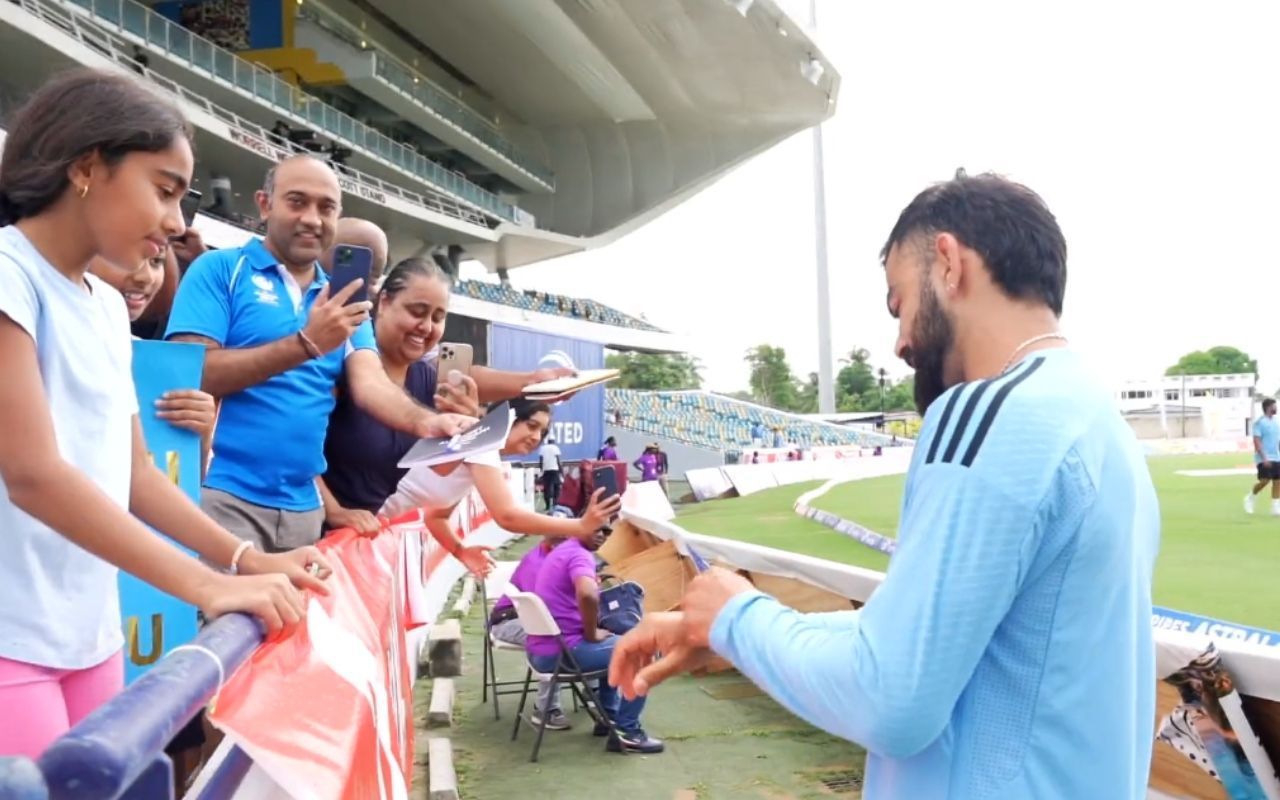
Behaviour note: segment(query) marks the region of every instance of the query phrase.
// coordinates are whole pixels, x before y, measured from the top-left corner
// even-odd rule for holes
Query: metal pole
[[[879,386],[881,421],[881,427],[884,428],[885,400],[886,370],[882,367],[879,371]]]
[[[818,316],[819,389],[818,396],[820,413],[831,414],[836,411],[833,366],[826,224],[826,210],[822,128],[820,123],[813,128],[813,170]],[[817,28],[816,0],[809,0],[809,21],[811,32]]]
[[[1181,402],[1182,406],[1181,413],[1181,438],[1186,439],[1186,433],[1186,374],[1184,370],[1181,377]]]

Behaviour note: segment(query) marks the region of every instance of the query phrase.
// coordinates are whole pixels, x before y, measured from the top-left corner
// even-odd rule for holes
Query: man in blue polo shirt
[[[423,437],[454,435],[470,420],[460,415],[439,414],[418,404],[388,378],[376,353],[368,302],[346,303],[359,286],[354,282],[330,298],[327,275],[317,262],[333,239],[341,208],[338,179],[328,165],[310,156],[297,156],[272,167],[256,197],[266,228],[265,240],[252,240],[241,248],[210,251],[193,262],[179,287],[169,320],[168,339],[202,343],[208,348],[202,386],[222,401],[202,503],[206,512],[230,531],[272,553],[316,542],[324,515],[314,479],[325,471],[323,446],[337,378],[345,368],[355,404],[388,426]]]

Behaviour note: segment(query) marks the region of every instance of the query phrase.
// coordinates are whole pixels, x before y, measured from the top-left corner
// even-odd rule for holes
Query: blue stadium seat
[[[771,446],[774,428],[780,428],[787,446],[808,448],[818,445],[871,447],[890,444],[891,437],[878,433],[849,429],[758,406],[705,392],[648,392],[632,390],[607,390],[607,407],[611,416],[616,412],[623,413],[623,426],[649,433],[662,435],[697,446],[720,451],[737,452],[752,445],[751,428],[757,421],[766,428],[766,446]]]
[[[662,331],[645,321],[625,314],[593,300],[539,292],[529,293],[498,285],[477,281],[459,281],[453,290],[458,294],[494,303],[557,316],[589,320],[593,322],[638,330]]]

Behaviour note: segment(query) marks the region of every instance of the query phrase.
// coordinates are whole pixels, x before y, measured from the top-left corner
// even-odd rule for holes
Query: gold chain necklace
[[[1044,341],[1059,339],[1066,342],[1067,338],[1063,334],[1056,332],[1050,332],[1031,337],[1020,344],[1015,348],[1006,362],[1000,371],[1000,375],[1006,372],[1014,364],[1017,357],[1022,351],[1034,344]]]

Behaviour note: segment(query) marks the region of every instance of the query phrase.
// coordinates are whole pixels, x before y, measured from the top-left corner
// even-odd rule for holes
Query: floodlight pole
[[[1186,439],[1186,415],[1187,411],[1186,388],[1186,373],[1184,368],[1181,377],[1181,388],[1180,395],[1182,404],[1181,417],[1181,438]]]
[[[820,123],[813,128],[813,172],[818,315],[818,397],[820,414],[833,414],[836,410],[833,374],[833,366],[827,242],[824,167],[822,127]],[[816,31],[817,23],[816,6],[818,0],[809,0],[809,23],[811,31]]]

